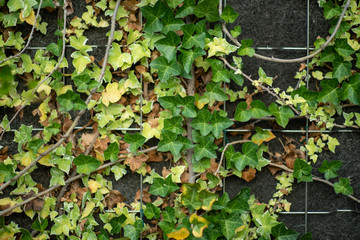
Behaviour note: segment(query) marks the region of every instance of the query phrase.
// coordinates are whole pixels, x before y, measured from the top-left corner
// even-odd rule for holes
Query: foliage
[[[332,26],[330,33],[337,30],[335,37],[325,49],[311,59],[307,65],[311,78],[320,87],[316,91],[306,88],[308,79],[303,64],[295,77],[300,83],[285,90],[276,87],[276,78],[268,76],[260,66],[257,80],[247,76],[243,61],[257,56],[252,39],[228,42],[241,34],[241,26],[236,26],[225,34],[226,23],[234,23],[239,15],[229,4],[219,11],[219,0],[147,0],[140,2],[127,0],[118,5],[116,0],[87,0],[81,16],[74,16],[71,1],[0,0],[2,32],[0,40],[0,106],[7,110],[15,109],[21,118],[22,109],[29,105],[35,106],[33,112],[43,130],[24,124],[14,130],[13,142],[17,147],[11,155],[7,145],[0,148],[0,190],[5,194],[0,200],[0,237],[6,239],[18,238],[30,240],[32,228],[37,239],[48,239],[56,236],[60,239],[139,239],[140,235],[148,239],[295,239],[300,235],[277,220],[277,212],[290,210],[290,204],[286,199],[296,178],[298,182],[311,182],[320,179],[312,175],[317,161],[323,161],[317,172],[324,173],[325,183],[332,186],[337,194],[341,193],[355,199],[349,178],[344,178],[338,171],[343,163],[336,160],[324,160],[318,155],[327,150],[333,153],[340,143],[334,136],[317,132],[298,141],[288,137],[283,145],[281,137],[250,122],[269,121],[273,128],[285,129],[293,118],[304,118],[310,121],[310,130],[330,130],[334,128],[360,128],[360,114],[345,107],[360,105],[359,4],[352,0],[339,29],[335,25],[343,10],[341,1],[318,1],[324,11],[324,17]],[[232,198],[225,192],[221,194],[223,178],[233,175],[249,182],[266,166],[278,181],[273,198],[266,203],[259,202],[249,188],[243,188]],[[40,8],[44,12],[63,11],[66,15],[55,34],[62,38],[41,49],[16,53],[25,47],[27,37],[20,31],[29,25],[42,34],[47,35],[47,25],[37,13]],[[113,186],[111,174],[120,183],[125,175],[139,174],[149,186],[136,193],[135,199],[127,199]],[[106,28],[116,23],[116,28],[106,34],[110,40],[103,59],[95,59],[96,55],[86,36],[89,29]],[[31,228],[26,230],[14,222],[9,222],[7,216],[23,212],[32,220]],[[31,173],[45,168],[50,177],[48,189],[33,179]],[[5,114],[0,123],[0,140],[7,134],[14,120]],[[221,107],[225,101],[237,102],[233,120]],[[267,144],[274,139],[280,139],[285,153],[276,152]],[[85,112],[90,116],[88,124],[75,130]],[[70,47],[72,60],[68,62],[64,56],[65,43]],[[258,96],[268,92],[273,102],[268,105]],[[316,50],[321,49],[326,40],[319,37],[314,44]],[[160,176],[152,162],[165,165]],[[240,90],[236,92],[230,87],[234,82]],[[232,64],[227,63],[230,55],[234,55]],[[240,136],[239,129],[250,131]],[[309,232],[301,239],[311,239]],[[236,138],[235,142],[229,142],[230,135]],[[334,184],[328,180],[338,178]],[[140,12],[144,18],[144,24],[140,18]]]

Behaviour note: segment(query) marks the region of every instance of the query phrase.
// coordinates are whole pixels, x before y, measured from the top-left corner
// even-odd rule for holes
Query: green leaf
[[[272,226],[271,233],[275,238],[277,240],[296,240],[299,234],[293,230],[286,228],[287,227],[283,224],[285,223],[281,223],[277,225],[273,227]]]
[[[194,61],[197,57],[205,55],[207,53],[201,48],[196,47],[193,49],[188,50],[184,49],[180,49],[179,51],[181,52],[180,58],[182,59],[181,63],[182,62],[184,69],[187,72],[185,73],[190,73]]]
[[[12,69],[7,65],[6,65],[0,68],[0,95],[2,97],[1,95],[8,95],[11,91],[16,89],[16,85],[14,80],[14,76],[12,73]]]
[[[336,160],[329,162],[326,160],[324,160],[321,166],[318,170],[322,173],[325,173],[325,177],[327,181],[328,180],[332,178],[337,177],[338,175],[337,171],[339,170],[342,164],[342,162]]]
[[[200,209],[202,204],[199,193],[198,190],[199,192],[200,187],[198,183],[193,184],[189,183],[186,183],[182,185],[181,190],[182,194],[181,195],[181,202],[185,207],[189,207],[191,209],[198,210]]]
[[[226,204],[227,212],[237,214],[241,214],[247,212],[245,211],[249,211],[249,206],[248,202],[250,198],[251,193],[249,188],[242,188],[240,192],[233,198],[228,202]]]
[[[27,229],[21,228],[20,229],[21,234],[22,232],[20,239],[21,240],[32,240],[32,238],[31,234]]]
[[[65,185],[65,180],[64,182],[65,177],[63,171],[58,168],[53,167],[53,168],[50,169],[50,173],[52,177],[51,176],[50,183],[50,187],[56,185],[56,184]]]
[[[112,234],[116,234],[120,233],[121,229],[121,225],[126,221],[127,217],[123,214],[120,215],[122,216],[115,217],[110,220],[110,224],[112,228],[110,233]]]
[[[359,98],[360,92],[360,74],[358,73],[356,73],[356,74],[350,77],[348,82],[343,83],[344,94],[343,97],[348,99],[353,103],[359,105],[360,105],[360,96]]]
[[[253,56],[255,52],[254,48],[250,47],[253,45],[253,41],[250,39],[244,39],[246,40],[241,40],[241,46],[238,50],[238,55],[242,56],[246,55],[250,57],[252,57]]]
[[[237,107],[235,112],[235,116],[234,117],[236,121],[245,122],[249,121],[251,118],[251,114],[250,110],[247,110],[247,103],[243,101],[244,102],[240,102]]]
[[[183,143],[179,141],[176,141],[177,135],[177,134],[167,130],[163,130],[161,136],[162,134],[162,140],[159,142],[157,151],[165,152],[170,151],[174,156],[178,156],[182,147],[183,147]]]
[[[174,116],[174,117],[167,119],[164,120],[164,130],[167,130],[179,135],[181,135],[184,131],[183,127],[182,129],[183,121],[183,120],[181,116]]]
[[[278,106],[274,103],[272,103],[269,107],[269,109],[272,115],[275,116],[276,120],[277,123],[281,126],[285,128],[289,121],[289,118],[293,117],[294,115],[293,111],[287,106],[282,106],[280,107]]]
[[[221,134],[222,136],[223,130],[224,130],[228,128],[234,124],[231,120],[226,117],[222,117],[218,111],[215,111],[210,121],[210,122],[212,125],[212,132],[216,139],[220,138]]]
[[[224,235],[228,240],[232,238],[235,234],[237,228],[243,225],[243,222],[240,215],[238,214],[229,214],[222,212],[220,212],[222,213],[217,215],[217,220],[220,226],[221,226],[221,230]]]
[[[150,220],[151,219],[155,217],[157,220],[160,216],[160,209],[151,203],[148,202],[146,205],[146,210],[145,208],[144,214],[146,217],[146,218]]]
[[[83,173],[87,175],[96,170],[101,164],[101,162],[95,158],[81,154],[73,160],[73,163],[77,166],[76,171],[79,173]]]
[[[150,66],[158,70],[159,79],[164,82],[168,80],[171,76],[175,76],[181,74],[181,68],[175,59],[169,62],[166,57],[162,56],[161,56],[152,61],[150,65]]]
[[[333,64],[334,69],[333,72],[333,78],[341,79],[341,78],[349,76],[351,72],[351,68],[352,66],[351,62],[346,61],[342,61],[336,60]]]
[[[250,103],[251,109],[250,107],[251,116],[255,118],[261,118],[270,115],[270,113],[266,106],[262,101],[258,100],[255,100]]]
[[[132,153],[136,153],[137,149],[145,143],[146,139],[146,138],[139,133],[132,134],[126,133],[123,139],[125,139],[123,140],[132,146],[130,146],[130,150]]]
[[[133,225],[127,225],[125,226],[124,227],[124,236],[130,239],[131,240],[137,240],[139,236],[139,233]]]
[[[176,51],[181,39],[180,38],[175,32],[171,31],[166,35],[166,37],[161,39],[156,42],[155,41],[155,46],[159,51],[164,56],[168,59],[168,61],[176,60]]]
[[[162,21],[163,27],[162,31],[164,34],[168,34],[170,32],[174,32],[180,30],[181,26],[185,25],[184,24],[184,22],[180,19],[175,18],[173,12],[169,9],[168,9],[165,14],[162,18],[161,23]]]
[[[31,141],[32,126],[27,126],[23,124],[21,124],[21,125],[18,132],[18,130],[15,130],[15,134],[14,141],[18,143],[18,151],[21,152],[22,146],[24,144],[30,141]]]
[[[114,42],[112,44],[112,48],[110,49],[108,61],[111,65],[115,71],[116,70],[121,67],[125,64],[132,64],[132,58],[130,54],[131,53],[122,53],[121,48],[121,47],[118,43]],[[134,50],[134,45],[135,45],[135,49],[137,44],[134,44],[130,46],[132,46],[132,50]],[[141,57],[141,56],[142,55],[138,56]]]
[[[320,84],[321,84],[322,90],[319,94],[318,99],[320,101],[325,103],[328,102],[333,103],[336,105],[338,105],[339,104],[341,99],[342,99],[343,92],[341,88],[338,88],[339,83],[338,82],[336,79],[329,79],[325,80],[322,80]]]
[[[235,38],[237,38],[241,33],[241,27],[239,26],[235,26],[233,30],[230,31],[232,36]]]
[[[28,144],[28,149],[34,151],[32,152],[37,153],[39,148],[45,143],[45,141],[41,139],[35,139],[31,141]]]
[[[70,39],[70,45],[74,48],[84,53],[92,50],[92,47],[85,44],[89,40],[84,36],[82,35],[78,37],[76,36],[71,36]]]
[[[25,6],[25,4],[23,0],[9,0],[7,4],[8,7],[10,12],[13,12],[19,10],[19,9],[23,9]]]
[[[350,56],[351,55],[356,52],[352,47],[348,44],[347,39],[336,39],[335,44],[335,49],[338,54],[344,57]]]
[[[251,142],[244,142],[242,146],[242,153],[236,153],[232,156],[231,160],[234,164],[237,170],[241,171],[247,166],[255,167],[258,163],[257,151],[258,147],[255,143]]]
[[[87,106],[86,106],[85,102],[81,99],[79,95],[70,90],[68,90],[65,94],[59,95],[57,98],[58,103],[59,101],[60,107],[60,111],[65,112],[67,112],[73,110],[81,110],[86,109]]]
[[[182,26],[181,28],[184,34],[182,40],[181,48],[189,49],[195,46],[199,47],[201,50],[204,49],[205,43],[205,36],[206,36],[205,32],[202,32],[194,35],[195,30],[196,28],[194,24],[193,23],[191,24],[187,24]]]
[[[200,131],[201,135],[205,136],[207,135],[212,131],[213,127],[213,126],[209,124],[209,120],[210,121],[212,117],[211,113],[207,110],[203,108],[198,112],[197,117],[192,120],[191,125],[193,128]]]
[[[179,96],[178,104],[179,104],[178,106],[182,108],[182,115],[185,117],[191,118],[195,118],[197,115],[195,108],[195,97],[193,96],[188,96],[181,98]]]
[[[352,195],[353,193],[353,189],[350,184],[350,179],[348,178],[341,178],[340,177],[339,182],[334,183],[334,189],[336,193],[337,194],[341,193],[345,195]]]
[[[197,5],[194,10],[194,13],[196,17],[201,18],[205,17],[208,22],[215,22],[219,20],[218,7],[218,0],[204,0],[197,4]]]
[[[47,227],[48,225],[48,221],[45,217],[45,219],[43,219],[39,217],[40,218],[36,218],[35,222],[33,222],[31,226],[32,228],[33,229],[40,232],[44,231]]]
[[[262,144],[265,141],[269,141],[275,138],[275,135],[270,131],[261,129],[260,127],[256,127],[255,130],[256,130],[256,134],[251,138],[252,141],[258,145]]]
[[[221,18],[228,23],[232,23],[236,20],[239,15],[240,14],[236,13],[230,5],[226,5],[224,9],[223,8],[223,13],[221,14]]]
[[[224,101],[228,100],[228,96],[227,96],[222,88],[220,88],[221,84],[222,83],[217,83],[212,81],[206,85],[206,89],[207,91],[203,95],[209,99],[209,105],[212,106],[215,101]]]
[[[0,182],[6,182],[11,179],[16,175],[13,170],[13,166],[9,164],[10,165],[3,164],[5,163],[0,162]]]
[[[141,8],[141,11],[143,15],[146,19],[146,23],[144,29],[145,32],[158,32],[162,30],[163,26],[163,25],[160,20],[165,14],[167,10],[167,8],[166,4],[162,1],[157,1],[157,2],[153,7],[149,6],[145,6]]]
[[[339,54],[336,52],[334,47],[333,46],[329,46],[323,51],[321,53],[319,61],[320,63],[327,62],[332,62],[339,58],[340,58]]]
[[[212,136],[200,136],[198,140],[198,144],[195,145],[194,150],[194,156],[196,161],[198,161],[202,159],[203,158],[216,158],[217,156],[215,150],[216,148],[217,150],[217,146],[213,143],[214,139]]]
[[[59,39],[56,45],[56,43],[51,43],[46,47],[46,51],[47,50],[51,52],[56,56],[59,57],[62,52],[63,43],[62,39]]]
[[[179,189],[179,188],[176,184],[172,182],[172,177],[170,174],[165,180],[162,178],[154,178],[153,183],[150,188],[148,192],[154,195],[158,195],[162,197],[164,197],[173,192]]]
[[[77,73],[80,73],[84,71],[87,65],[91,63],[91,60],[87,53],[83,53],[76,51],[72,53],[71,56],[73,59],[73,64],[75,68]]]
[[[117,156],[120,150],[119,151],[119,147],[117,143],[115,142],[114,142],[110,144],[104,152],[104,156],[106,160],[114,161],[118,160],[118,157]],[[130,149],[132,147],[131,145]]]
[[[302,159],[296,159],[294,165],[294,177],[297,178],[298,182],[311,182],[313,181],[311,173],[312,167]]]
[[[195,8],[195,4],[196,4],[195,0],[184,0],[184,4],[183,5],[177,12],[176,18],[182,18],[188,16],[190,14],[192,14]]]
[[[333,17],[341,14],[342,12],[342,10],[340,6],[336,6],[334,7],[333,3],[331,0],[327,2],[323,5],[324,11],[324,16],[326,20],[333,18]]]
[[[301,236],[302,237],[298,240],[313,240],[312,235],[312,233],[310,232],[307,233]]]
[[[166,0],[167,3],[169,7],[174,8],[176,8],[179,4],[183,2],[185,0]]]
[[[101,84],[95,80],[91,80],[90,76],[87,74],[81,74],[79,75],[78,75],[73,78],[74,82],[77,87],[77,91],[82,92],[86,92],[89,90],[91,90],[99,86]]]

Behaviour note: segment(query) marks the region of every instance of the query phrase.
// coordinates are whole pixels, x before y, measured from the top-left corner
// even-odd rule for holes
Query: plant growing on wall
[[[314,52],[304,57],[295,59],[281,59],[259,55],[253,48],[251,39],[238,40],[242,27],[226,28],[239,17],[232,7],[216,0],[146,0],[139,2],[131,0],[85,0],[87,5],[81,16],[72,17],[73,7],[71,1],[29,0],[0,1],[2,30],[0,41],[0,107],[16,110],[15,116],[3,116],[0,127],[0,140],[8,134],[15,119],[22,118],[23,111],[30,105],[35,107],[33,114],[38,116],[42,131],[34,131],[34,126],[23,124],[15,130],[13,140],[17,145],[16,154],[9,154],[7,145],[0,150],[0,192],[0,234],[1,238],[44,239],[55,237],[62,239],[108,239],[121,237],[125,239],[208,239],[297,239],[299,234],[278,221],[277,212],[290,210],[290,204],[286,199],[295,182],[319,181],[331,186],[337,194],[343,194],[360,204],[354,195],[349,179],[337,173],[343,163],[334,159],[324,160],[318,170],[324,176],[313,176],[312,169],[322,151],[334,152],[340,143],[336,138],[324,133],[314,134],[297,145],[289,137],[284,145],[284,154],[272,153],[267,145],[278,138],[270,131],[254,125],[261,121],[271,121],[277,128],[286,128],[292,118],[302,118],[311,123],[310,128],[317,130],[340,128],[360,128],[360,114],[349,110],[360,103],[360,82],[359,5],[355,0],[339,1],[318,1],[332,27],[328,39],[318,38]],[[295,77],[298,81],[298,85],[284,90],[273,86],[274,77],[268,76],[260,66],[257,79],[248,76],[242,60],[249,57],[254,57],[268,61],[309,63],[300,68]],[[233,175],[250,182],[267,167],[274,174],[278,182],[272,199],[265,203],[259,202],[249,188],[241,188],[234,198],[222,191],[223,179]],[[36,30],[46,35],[47,25],[39,14],[44,11],[59,11],[63,17],[56,32],[59,40],[31,54],[27,51]],[[126,204],[122,193],[113,188],[109,175],[121,182],[125,174],[141,174],[148,187],[140,190],[131,204]],[[91,28],[106,28],[108,40],[101,59],[95,59],[92,46],[87,44],[86,31]],[[49,187],[44,187],[31,177],[39,166],[49,170]],[[32,222],[30,230],[8,220],[8,215],[25,214]],[[237,106],[232,119],[222,107],[225,101],[235,102]],[[236,140],[229,141],[231,130],[245,128],[253,131],[241,136],[233,134]],[[167,162],[161,174],[151,167],[150,162]],[[268,94],[275,100],[268,106],[258,97],[260,93]],[[316,91],[308,90],[309,76],[319,85]],[[19,30],[21,25],[29,25],[32,29],[27,37]],[[79,128],[80,119],[86,114],[90,116],[89,122]],[[64,57],[66,47],[72,48],[71,61]],[[311,239],[311,233],[307,233],[300,239]],[[236,85],[239,91],[233,90],[229,85]],[[140,129],[134,134],[130,129]],[[341,117],[341,123],[334,117]]]

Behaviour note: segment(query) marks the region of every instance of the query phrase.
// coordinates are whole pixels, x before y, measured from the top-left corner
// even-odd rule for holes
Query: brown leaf
[[[132,171],[133,172],[140,168],[143,162],[145,162],[148,158],[148,156],[143,154],[142,154],[135,156],[131,156],[126,159],[124,163],[127,164],[129,164],[130,168]]]
[[[141,3],[135,0],[124,0],[126,1],[122,1],[121,4],[126,10],[133,13],[138,9],[137,5]]]
[[[148,192],[149,187],[143,189],[142,200],[145,202],[151,202],[151,197],[150,199],[151,194],[149,193]],[[135,195],[135,196],[134,200],[137,201],[139,201],[141,196],[140,195],[140,190],[138,190]]]
[[[81,135],[81,146],[82,144],[85,148],[86,149],[88,148],[93,141],[94,139],[95,133],[85,133]]]
[[[107,209],[112,209],[117,203],[124,202],[126,199],[119,191],[115,190],[111,190],[105,197],[105,206],[109,208]]]
[[[164,166],[162,170],[162,176],[165,178],[172,172],[169,170]]]
[[[275,172],[277,172],[282,169],[279,169],[281,168],[270,166],[268,166],[268,168],[273,176],[274,175],[277,173]],[[282,165],[282,162],[274,162],[275,164]]]
[[[298,71],[301,71],[305,69],[306,68],[306,64],[305,63],[302,63],[301,62],[300,67]]]
[[[255,178],[256,174],[256,169],[252,168],[247,168],[249,169],[245,169],[242,171],[242,175],[241,178],[248,182],[249,182],[253,179]]]
[[[85,228],[85,223],[87,222],[88,218],[85,218],[81,220],[79,226],[81,231],[83,231]]]
[[[96,140],[94,145],[94,149],[102,153],[108,148],[108,143],[110,143],[110,139],[106,136],[104,139],[98,138]]]
[[[63,132],[67,132],[70,127],[71,126],[73,122],[70,117],[66,117],[62,125],[62,130]]]
[[[182,183],[187,183],[189,179],[189,173],[188,172],[184,172],[181,176],[181,177],[180,179]]]
[[[164,160],[162,154],[157,152],[156,150],[152,150],[154,151],[149,151],[151,152],[147,153],[148,158],[147,162],[162,162]]]
[[[64,4],[63,8],[67,10],[67,11],[66,15],[68,16],[72,14],[74,11],[73,6],[71,1],[67,0],[65,0],[64,3]]]
[[[36,211],[40,211],[43,207],[45,201],[44,200],[44,199],[37,198],[24,205],[24,210],[26,211],[32,209]],[[35,194],[35,193],[32,189],[30,192],[26,194],[21,196],[22,199],[25,200],[30,198],[34,196]]]
[[[215,158],[211,158],[210,161],[211,165],[210,170],[212,173],[215,173],[217,169],[219,164],[217,163]]]

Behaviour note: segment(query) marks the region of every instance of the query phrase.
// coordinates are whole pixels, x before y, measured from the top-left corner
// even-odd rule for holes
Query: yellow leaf
[[[86,217],[91,213],[95,206],[95,203],[91,201],[89,201],[86,205],[86,206],[82,214],[81,218],[85,218]]]
[[[72,91],[72,86],[70,85],[66,85],[62,87],[57,93],[57,95],[65,94],[68,90]]]
[[[40,164],[46,166],[52,166],[53,168],[54,164],[53,165],[52,160],[50,154],[48,154],[45,156],[40,160],[39,161]],[[46,151],[49,147],[41,147],[40,149],[39,147],[38,153],[42,153]],[[36,155],[39,156],[39,155],[40,154]]]
[[[184,239],[186,239],[189,235],[190,234],[188,230],[184,227],[182,227],[182,228],[178,230],[171,233],[168,233],[167,236],[169,238],[173,238],[177,240]]]
[[[35,14],[34,10],[31,10],[30,14],[25,18],[23,16],[23,12],[22,10],[19,16],[19,17],[22,22],[26,21],[28,24],[33,25],[34,25],[36,17],[35,18]]]
[[[31,151],[27,151],[29,152],[26,152],[22,155],[20,163],[22,163],[20,164],[26,167],[27,166],[34,160],[35,156],[33,152]]]
[[[28,209],[30,210],[25,211],[25,213],[29,218],[33,219],[34,215],[35,217],[36,211],[32,209]]]
[[[194,214],[191,215],[189,220],[193,227],[193,232],[192,230],[193,235],[197,238],[201,238],[203,234],[204,229],[208,227],[209,223],[204,217],[199,216],[194,213]]]
[[[92,179],[91,178],[88,182],[88,186],[91,192],[91,193],[95,193],[98,189],[102,187],[102,185],[98,182]]]
[[[125,93],[125,89],[122,87],[119,88],[119,84],[115,82],[116,83],[112,83],[108,84],[103,92],[102,97],[102,103],[103,101],[104,105],[109,106],[109,103],[114,103],[120,100],[122,95]]]
[[[148,124],[147,122],[143,124],[143,128],[142,135],[147,139],[149,139],[155,136],[156,138],[160,139],[160,131],[156,128],[152,128],[149,123]]]
[[[40,119],[41,121],[45,121],[47,118],[47,113],[49,113],[51,109],[50,108],[48,104],[48,103],[50,99],[51,98],[47,98],[44,102],[40,104],[39,109],[39,110],[41,114]]]
[[[0,206],[4,206],[1,208],[5,209],[5,206],[6,208],[11,207],[16,204],[17,204],[17,202],[12,200],[9,198],[2,198],[4,199],[0,199]],[[22,211],[20,207],[18,207],[12,210],[12,211],[17,213],[21,213]]]
[[[100,152],[96,150],[95,149],[95,154],[96,154],[95,158],[99,160],[99,162],[100,160],[102,164],[105,160],[104,155]]]

